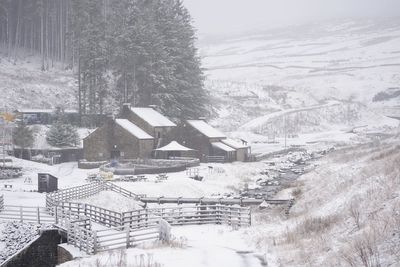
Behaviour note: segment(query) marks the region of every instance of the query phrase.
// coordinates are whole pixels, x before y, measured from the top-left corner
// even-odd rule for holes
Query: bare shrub
[[[296,232],[300,233],[304,235],[306,234],[319,233],[323,232],[331,228],[331,227],[334,223],[338,221],[338,217],[335,215],[328,215],[330,216],[321,217],[307,218],[302,222],[296,226]]]
[[[342,258],[344,262],[353,267],[359,266],[370,267],[381,267],[381,258],[379,250],[377,244],[376,236],[373,230],[372,232],[365,232],[353,241],[347,249],[340,254],[342,254],[341,258]]]
[[[166,247],[179,248],[185,248],[187,247],[187,243],[188,241],[186,237],[179,237],[179,238],[175,236],[171,236],[169,240],[168,241],[164,241],[160,243],[159,242],[159,246],[163,247],[168,246]]]
[[[93,264],[85,264],[81,265],[81,262],[78,263],[78,266],[86,266],[91,267],[89,266],[100,267],[111,267],[109,266],[118,267],[161,267],[162,265],[154,260],[152,254],[144,254],[136,255],[132,261],[133,262],[128,262],[127,259],[126,250],[124,249],[122,250],[108,251],[108,257],[97,258]]]
[[[291,191],[293,197],[297,199],[301,197],[302,193],[303,193],[301,188],[298,187]]]
[[[400,145],[398,145],[391,149],[385,150],[377,155],[371,157],[371,161],[381,160],[393,155],[398,154],[400,150]]]
[[[357,228],[359,231],[361,228],[361,213],[360,209],[361,209],[360,205],[360,201],[362,201],[358,198],[354,198],[351,202],[350,204],[349,211],[351,217],[352,217]]]

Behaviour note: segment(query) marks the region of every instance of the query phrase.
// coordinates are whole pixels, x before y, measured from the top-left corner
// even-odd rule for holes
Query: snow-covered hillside
[[[61,66],[55,63],[55,67],[47,71],[41,71],[40,62],[39,58],[31,55],[27,55],[22,52],[20,57],[16,62],[8,58],[4,53],[0,52],[0,108],[3,109],[4,107],[10,111],[20,108],[53,108],[59,106],[66,108],[76,108],[77,99],[76,94],[77,86],[71,71],[64,70]]]
[[[222,40],[215,44],[202,44],[202,50],[203,63],[210,80],[217,80],[254,83],[294,88],[298,92],[304,90],[311,93],[318,99],[335,98],[347,100],[351,99],[369,103],[376,93],[391,87],[399,87],[400,77],[400,20],[389,20],[333,21],[325,23],[315,24],[272,30],[268,32],[245,36],[239,38]]]
[[[272,119],[268,121],[277,133],[282,132],[283,118],[279,116],[288,112],[305,120],[298,132],[306,132],[312,130],[324,130],[347,126],[383,124],[391,125],[396,124],[373,112],[385,115],[398,114],[400,109],[400,97],[398,93],[400,84],[400,20],[391,20],[332,21],[321,24],[312,24],[274,30],[263,33],[222,40],[215,42],[201,42],[201,52],[207,76],[206,86],[211,93],[219,115],[213,123],[228,131],[234,131],[239,127],[259,133],[261,128],[265,127],[266,118],[274,117],[280,122],[276,125]],[[325,106],[329,100],[336,100],[337,105],[322,109],[314,107]],[[349,122],[348,117],[353,117]]]
[[[269,265],[274,266],[399,266],[400,254],[399,246],[400,236],[399,228],[400,224],[400,185],[399,181],[400,169],[400,158],[399,135],[385,140],[340,149],[319,162],[319,166],[313,171],[303,176],[290,188],[286,189],[286,193],[292,193],[296,198],[296,203],[291,210],[289,218],[279,219],[273,215],[260,213],[256,220],[258,225],[252,231],[253,240],[267,253]]]

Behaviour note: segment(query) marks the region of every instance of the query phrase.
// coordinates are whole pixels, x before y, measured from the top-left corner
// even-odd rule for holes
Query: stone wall
[[[185,124],[179,127],[179,140],[181,144],[187,147],[197,150],[199,159],[203,161],[205,156],[209,156],[212,152],[211,145],[209,138],[208,138],[192,127],[188,124]]]
[[[104,161],[110,159],[110,146],[109,142],[111,131],[113,126],[113,122],[108,122],[96,130],[83,140],[84,152],[84,159],[91,161]]]
[[[151,153],[153,149],[154,139],[146,140],[138,139],[120,126],[116,125],[114,129],[114,137],[112,141],[112,147],[121,152],[120,158],[123,159],[148,158],[151,157]]]

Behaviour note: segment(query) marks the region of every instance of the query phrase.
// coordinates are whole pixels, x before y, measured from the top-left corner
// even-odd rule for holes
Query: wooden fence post
[[[20,206],[20,221],[23,222],[23,208],[24,207]]]
[[[55,211],[56,223],[57,225],[58,223],[58,208],[59,207],[55,206],[54,211]]]
[[[96,254],[97,252],[97,244],[98,246],[97,241],[97,232],[95,231],[93,231],[93,253]]]
[[[126,234],[126,248],[129,248],[130,246],[130,230],[129,226],[125,226]]]
[[[38,206],[37,208],[37,216],[38,224],[40,224],[40,211]]]

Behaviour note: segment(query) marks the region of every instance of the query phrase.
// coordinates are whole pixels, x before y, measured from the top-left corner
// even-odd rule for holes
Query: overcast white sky
[[[360,17],[387,17],[400,16],[400,0],[182,0],[189,10],[194,20],[195,25],[201,35],[228,33],[236,33],[268,27],[270,25],[283,25],[321,20],[322,19]]]

